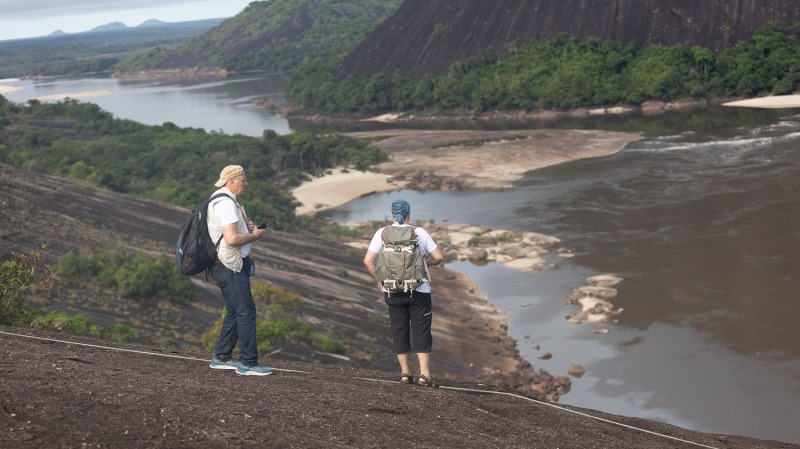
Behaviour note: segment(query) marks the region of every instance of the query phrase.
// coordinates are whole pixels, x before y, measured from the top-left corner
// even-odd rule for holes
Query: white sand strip
[[[0,85],[0,95],[20,90],[23,88],[19,86]]]
[[[338,206],[346,203],[368,194],[393,190],[398,186],[388,178],[390,177],[385,174],[352,170],[345,172],[341,170],[335,170],[332,174],[323,176],[304,183],[292,191],[293,195],[303,205],[296,210],[297,215],[303,215]]]
[[[800,107],[800,95],[780,95],[778,96],[772,96],[749,99],[723,103],[723,106],[738,107],[763,108],[770,109],[796,108]]]
[[[47,101],[60,101],[69,98],[73,99],[88,98],[107,95],[113,92],[112,88],[106,90],[83,92],[71,93],[57,94],[32,98],[32,99],[44,102]]]

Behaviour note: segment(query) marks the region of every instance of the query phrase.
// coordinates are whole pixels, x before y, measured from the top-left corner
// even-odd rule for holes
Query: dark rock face
[[[361,43],[343,62],[343,74],[364,73],[380,73],[416,76],[445,73],[452,64],[487,51],[503,51],[514,45],[522,45],[534,39],[564,33],[583,38],[591,37],[647,45],[680,43],[705,47],[718,51],[731,47],[738,41],[749,38],[756,29],[771,21],[800,22],[800,2],[784,0],[511,0],[496,1],[476,0],[406,0],[401,7]]]

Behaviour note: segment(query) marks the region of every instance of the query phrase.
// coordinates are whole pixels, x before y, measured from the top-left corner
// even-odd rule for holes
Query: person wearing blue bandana
[[[401,369],[401,383],[414,384],[414,376],[409,364],[409,353],[416,352],[419,365],[419,374],[415,383],[424,386],[436,386],[430,371],[430,358],[433,340],[431,332],[432,314],[431,288],[429,282],[425,282],[410,291],[387,292],[377,274],[377,264],[379,255],[383,248],[383,232],[386,227],[381,227],[374,235],[370,243],[363,261],[365,267],[377,285],[389,310],[390,326],[394,349]],[[444,260],[444,255],[434,240],[425,229],[410,225],[411,207],[407,201],[400,199],[393,201],[390,209],[394,222],[389,226],[398,227],[411,227],[416,237],[417,245],[427,262],[427,266],[440,265]]]

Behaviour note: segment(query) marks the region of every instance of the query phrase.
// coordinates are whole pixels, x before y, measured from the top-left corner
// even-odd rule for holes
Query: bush
[[[33,313],[27,310],[24,305],[24,297],[27,290],[32,287],[37,287],[46,290],[50,289],[50,268],[46,261],[46,246],[39,251],[32,251],[20,254],[13,254],[11,259],[0,264],[0,324],[15,326],[27,326],[33,318]],[[39,283],[33,283],[38,279]]]
[[[106,329],[92,324],[89,316],[82,314],[70,316],[63,312],[51,312],[44,314],[27,309],[24,305],[24,298],[26,291],[30,288],[41,289],[48,292],[51,287],[50,281],[51,271],[47,259],[46,246],[39,251],[32,251],[21,254],[14,254],[12,258],[0,264],[0,324],[39,329],[63,331],[78,334],[85,334],[118,341],[131,341],[133,337],[133,331],[121,325],[114,325]]]
[[[82,254],[71,251],[65,254],[59,261],[55,269],[59,275],[88,283],[94,283],[105,287],[112,288],[125,298],[143,298],[154,297],[178,303],[188,303],[196,292],[189,279],[180,273],[175,263],[170,259],[155,257],[142,252],[128,253],[119,249],[115,249]]]
[[[92,324],[90,317],[84,314],[78,314],[70,316],[63,312],[49,312],[48,314],[35,316],[29,326],[36,329],[59,331],[63,331],[76,334],[90,335],[110,340],[127,342],[133,340],[134,332],[130,329],[124,326],[117,324],[105,328]]]

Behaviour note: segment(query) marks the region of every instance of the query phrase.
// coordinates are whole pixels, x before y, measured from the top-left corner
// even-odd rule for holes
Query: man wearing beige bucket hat
[[[216,369],[235,369],[239,375],[272,375],[272,369],[258,364],[258,357],[256,333],[256,309],[250,286],[250,279],[256,270],[250,256],[251,244],[263,236],[267,230],[255,226],[252,220],[248,219],[244,209],[237,201],[237,197],[243,194],[248,183],[245,171],[240,165],[228,165],[221,171],[219,179],[214,185],[219,188],[211,197],[220,193],[224,194],[208,203],[207,222],[210,236],[215,242],[219,240],[218,257],[211,268],[211,276],[219,284],[225,303],[225,315],[210,367]],[[233,350],[238,342],[240,356],[238,362],[232,358]]]

